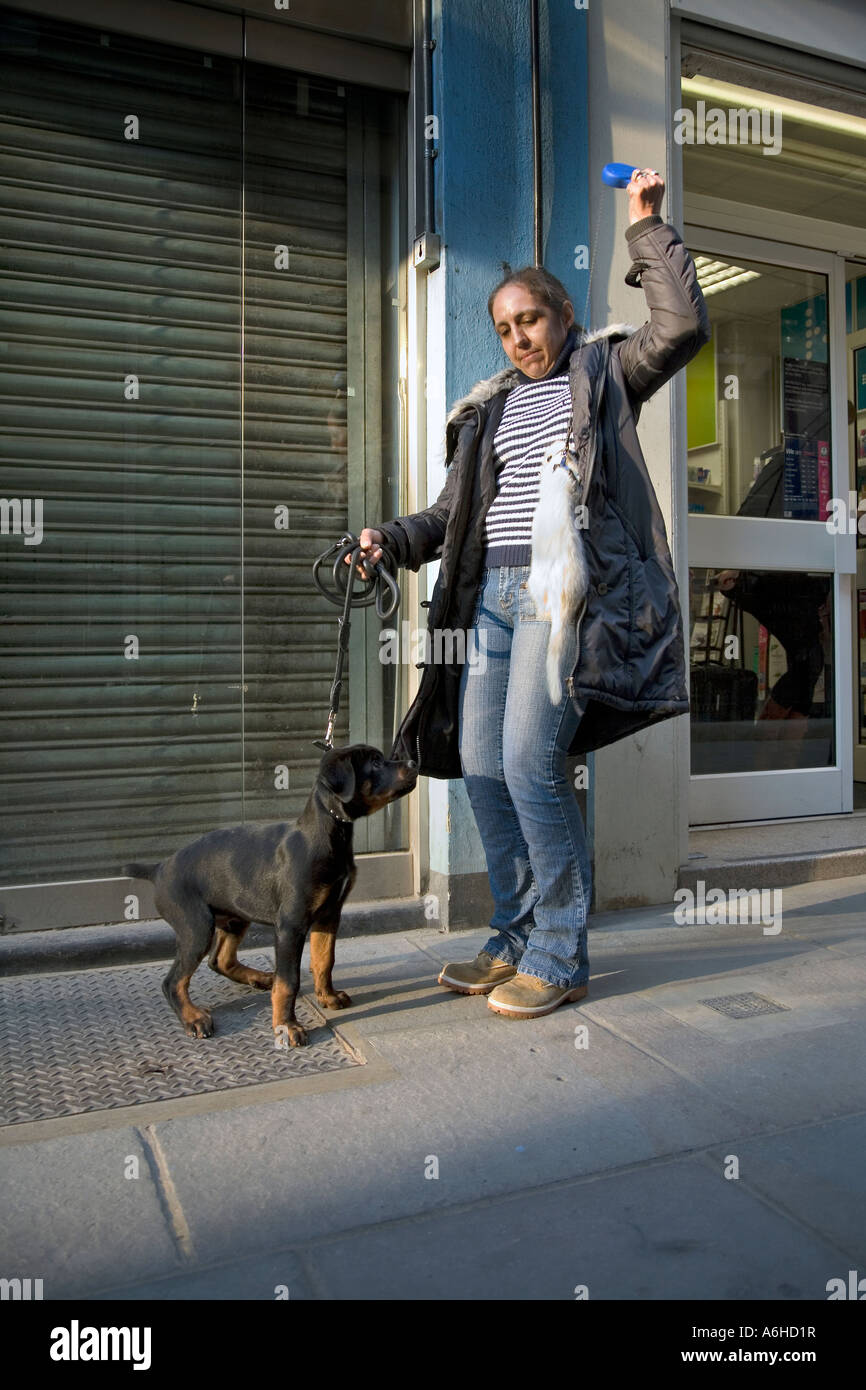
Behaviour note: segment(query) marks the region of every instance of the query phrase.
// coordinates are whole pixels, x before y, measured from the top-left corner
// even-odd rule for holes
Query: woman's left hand
[[[648,169],[635,169],[627,188],[629,203],[629,223],[633,224],[647,216],[658,214],[664,196],[665,186],[663,179],[656,171]]]

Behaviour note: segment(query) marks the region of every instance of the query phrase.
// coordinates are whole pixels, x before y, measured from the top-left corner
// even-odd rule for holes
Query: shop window
[[[695,246],[691,248],[710,317],[712,338],[686,367],[689,512],[696,513],[815,520],[826,520],[830,494],[831,432],[826,278],[820,274],[709,254]]]
[[[690,619],[691,751],[693,775],[826,767],[834,763],[833,648],[832,575],[800,571],[715,569],[694,568],[690,572]]]
[[[691,197],[732,200],[739,204],[859,227],[866,225],[866,188],[862,176],[866,144],[866,86],[862,69],[851,68],[841,77],[842,65],[812,59],[816,74],[806,73],[809,56],[772,48],[763,66],[754,53],[746,62],[703,45],[727,39],[724,34],[698,42],[685,37],[682,44],[680,109],[675,113],[674,138],[682,147],[684,189]],[[706,27],[684,24],[684,36],[697,29],[717,35]]]

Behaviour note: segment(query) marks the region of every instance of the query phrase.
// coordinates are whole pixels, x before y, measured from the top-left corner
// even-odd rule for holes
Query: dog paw
[[[254,988],[266,991],[271,991],[275,977],[273,972],[266,973],[261,972],[257,978],[251,981]]]
[[[317,994],[317,999],[320,1004],[327,1008],[334,1009],[340,1009],[352,1006],[352,1001],[349,995],[344,991],[332,991],[334,992]]]
[[[210,1038],[214,1032],[214,1027],[211,1014],[207,1011],[202,1010],[186,1021],[184,1025],[187,1035],[194,1038]]]
[[[275,1040],[274,1045],[277,1050],[288,1051],[290,1047],[303,1046],[307,1044],[308,1036],[305,1029],[297,1023],[277,1025],[274,1029]]]

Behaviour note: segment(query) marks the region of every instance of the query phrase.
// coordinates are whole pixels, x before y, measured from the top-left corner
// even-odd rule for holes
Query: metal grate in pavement
[[[705,999],[700,1002],[732,1019],[742,1019],[777,1012],[788,1011],[787,1006],[783,1006],[759,994],[752,992],[748,992]]]
[[[154,965],[10,978],[0,983],[0,1126],[172,1099],[334,1071],[361,1065],[355,1055],[324,1025],[318,1011],[304,998],[297,999],[297,1019],[311,1033],[307,1046],[282,1052],[274,1048],[269,994],[230,982],[202,965],[191,980],[192,1001],[213,1011],[215,1034],[208,1041],[188,1038],[164,999],[160,987],[168,966],[162,961]],[[268,956],[243,953],[243,963],[272,970]]]

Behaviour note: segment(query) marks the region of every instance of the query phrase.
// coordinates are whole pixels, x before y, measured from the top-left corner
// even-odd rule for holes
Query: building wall
[[[639,325],[648,317],[643,293],[623,284],[631,262],[624,233],[629,221],[626,195],[601,184],[601,168],[613,159],[658,169],[669,185],[661,215],[681,227],[671,195],[667,142],[668,116],[667,19],[665,0],[647,0],[637,7],[628,0],[606,0],[604,5],[589,8],[590,210],[597,247],[592,289],[592,316],[595,324],[619,320]],[[596,910],[669,901],[675,888],[677,867],[687,854],[688,716],[668,721],[600,751],[595,756],[593,798]],[[665,522],[682,587],[687,573],[684,545],[685,487],[674,489],[674,405],[671,386],[663,388],[643,409],[638,431]]]

